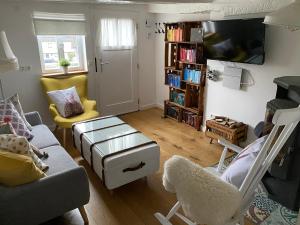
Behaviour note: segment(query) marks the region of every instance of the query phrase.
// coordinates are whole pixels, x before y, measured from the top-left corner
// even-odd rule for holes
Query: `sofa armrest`
[[[25,113],[25,117],[26,119],[29,123],[29,124],[33,126],[42,124],[42,120],[40,114],[36,111],[33,112]]]
[[[48,176],[32,183],[15,187],[8,187],[0,186],[0,222],[7,225],[32,224],[39,224],[46,221],[61,215],[66,212],[82,206],[88,202],[90,196],[88,179],[84,167],[76,167],[76,168],[59,173]]]

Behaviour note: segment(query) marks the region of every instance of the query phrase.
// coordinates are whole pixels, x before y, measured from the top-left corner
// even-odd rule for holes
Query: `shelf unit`
[[[165,66],[164,71],[165,83],[169,88],[169,99],[164,101],[164,117],[174,119],[179,122],[183,122],[192,126],[198,130],[200,130],[203,121],[204,101],[204,92],[206,76],[206,60],[204,57],[204,47],[202,41],[191,41],[192,31],[193,28],[193,35],[196,30],[202,31],[202,22],[180,22],[178,23],[169,23],[165,25]],[[197,71],[198,78],[201,72],[201,78],[196,81],[192,79],[188,80],[186,79],[186,71]],[[173,85],[170,76],[178,78],[176,85]],[[174,31],[179,32],[175,34],[176,40],[174,40]],[[183,57],[187,55],[192,57]],[[171,36],[168,32],[171,32]],[[185,53],[191,51],[187,54]]]

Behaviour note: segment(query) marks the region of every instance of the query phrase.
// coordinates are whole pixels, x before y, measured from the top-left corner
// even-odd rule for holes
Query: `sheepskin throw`
[[[224,225],[226,221],[228,222],[239,210],[242,198],[239,191],[235,186],[224,181],[215,175],[198,165],[185,158],[178,156],[174,156],[167,161],[166,161],[164,165],[163,184],[166,190],[176,194],[186,216],[193,220],[195,222],[200,224],[215,225]]]

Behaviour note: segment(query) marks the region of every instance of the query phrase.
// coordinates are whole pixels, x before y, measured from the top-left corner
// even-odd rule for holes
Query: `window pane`
[[[135,45],[135,41],[136,33],[134,20],[130,19],[107,18],[106,18],[105,19],[101,19],[100,23],[101,27],[101,47],[104,49],[132,49]]]
[[[73,67],[80,67],[79,52],[79,47],[77,44],[77,40],[76,36],[65,36],[61,39],[63,40],[63,44],[64,58],[70,61],[71,65],[70,64],[71,69]]]
[[[78,35],[37,35],[39,45],[41,60],[43,67],[43,72],[61,72],[62,68],[60,67],[59,62],[62,59],[66,59],[70,61],[69,69],[74,71],[75,70],[84,70],[86,65],[84,36]]]
[[[53,37],[45,36],[41,38],[41,47],[44,64],[45,70],[51,70],[58,69],[59,67],[59,63],[58,46],[56,37]]]

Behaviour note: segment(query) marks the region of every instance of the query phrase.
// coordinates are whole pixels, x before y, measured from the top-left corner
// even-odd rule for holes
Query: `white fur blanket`
[[[200,224],[215,225],[224,225],[226,221],[228,222],[239,210],[242,198],[240,193],[236,187],[222,180],[215,175],[209,172],[200,166],[194,163],[189,160],[179,156],[174,156],[167,161],[166,160],[164,167],[163,184],[166,190],[173,193],[176,193],[177,198],[181,205],[186,216],[193,220],[195,222]]]

